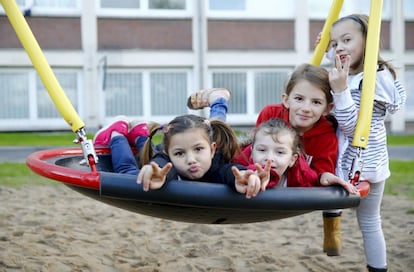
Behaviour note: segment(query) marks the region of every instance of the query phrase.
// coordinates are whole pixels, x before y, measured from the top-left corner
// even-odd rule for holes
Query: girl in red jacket
[[[267,105],[259,114],[256,124],[256,126],[265,121],[271,118],[279,117],[285,120],[299,132],[304,147],[304,151],[310,162],[310,167],[318,174],[320,183],[341,183],[345,181],[334,175],[336,169],[340,169],[337,164],[338,152],[338,139],[336,135],[336,129],[337,125],[336,121],[330,114],[333,107],[333,97],[331,93],[331,87],[329,83],[329,74],[325,69],[307,64],[303,64],[294,71],[286,87],[285,92],[282,97],[282,103]],[[323,250],[329,256],[336,256],[340,255],[341,242],[341,210],[325,210],[323,214],[324,237]]]

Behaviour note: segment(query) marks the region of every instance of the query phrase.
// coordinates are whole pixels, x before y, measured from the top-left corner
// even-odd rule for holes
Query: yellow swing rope
[[[317,66],[321,64],[322,59],[328,46],[330,38],[330,31],[333,23],[338,19],[343,3],[344,0],[334,0],[332,3],[328,16],[324,24],[321,34],[321,39],[319,43],[318,43],[316,47],[312,58],[310,62],[310,64]]]
[[[360,112],[359,110],[358,120],[352,145],[357,147],[366,148],[370,131],[373,107],[373,103],[375,91],[376,75],[379,50],[379,44],[381,24],[381,19],[383,0],[370,0],[370,12],[366,43],[365,51],[364,70],[363,68],[364,79],[362,83],[362,90]]]

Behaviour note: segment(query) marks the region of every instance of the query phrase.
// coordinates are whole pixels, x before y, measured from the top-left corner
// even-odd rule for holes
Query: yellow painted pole
[[[362,90],[359,115],[352,145],[357,147],[366,148],[369,136],[371,124],[374,98],[377,66],[379,50],[379,44],[381,24],[381,17],[383,0],[370,0],[370,12],[367,36],[365,53],[364,68],[363,70],[364,78],[362,85]]]
[[[317,66],[319,66],[321,62],[329,43],[330,39],[330,30],[332,26],[332,25],[338,18],[343,4],[343,0],[334,0],[332,4],[327,18],[321,33],[321,39],[319,43],[318,43],[316,47],[312,58],[310,62],[310,64]]]
[[[32,32],[28,25],[19,8],[14,0],[0,0],[9,20],[28,55],[31,61],[55,105],[64,119],[69,125],[74,133],[84,127],[84,124],[73,107],[60,85],[55,76]]]

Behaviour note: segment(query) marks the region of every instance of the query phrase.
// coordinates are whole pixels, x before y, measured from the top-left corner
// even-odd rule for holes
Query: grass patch
[[[72,132],[2,132],[0,135],[0,146],[73,146],[77,146],[72,141],[77,138],[76,134]],[[160,141],[161,137],[159,134],[154,137],[154,141]],[[94,134],[87,133],[87,138],[92,140],[94,135]]]
[[[43,177],[38,175],[31,171],[25,163],[14,163],[6,162],[4,163],[0,163],[0,186],[6,186],[19,187],[23,185],[29,184],[40,185],[47,185],[60,184],[60,183]]]
[[[69,146],[73,145],[73,141],[76,137],[75,133],[71,132],[6,132],[4,133],[0,133],[0,145],[5,146]],[[88,133],[88,139],[92,139],[93,135]]]
[[[386,182],[385,193],[393,195],[406,195],[409,199],[414,200],[414,170],[412,166],[414,165],[414,161],[405,161],[391,160],[390,165],[391,176]]]
[[[414,145],[414,135],[388,135],[387,137],[387,141],[388,145]]]
[[[68,131],[70,132],[4,132],[0,133],[0,146],[71,146],[73,141],[76,137],[75,133]],[[387,135],[388,145],[414,145],[414,135]],[[161,138],[161,135],[156,135],[154,140],[159,142]],[[94,134],[87,134],[88,139],[93,139]],[[240,135],[244,135],[246,133],[239,132]]]

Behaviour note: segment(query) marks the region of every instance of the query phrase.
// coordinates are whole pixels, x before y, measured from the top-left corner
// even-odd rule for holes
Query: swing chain
[[[84,128],[82,128],[75,132],[77,133],[78,138],[74,140],[74,143],[79,143],[81,146],[83,152],[84,158],[83,163],[91,167],[92,170],[96,170],[96,164],[98,161],[98,157],[96,154],[92,140],[88,139],[87,138],[86,133]]]
[[[351,168],[348,176],[351,183],[355,185],[358,184],[362,170],[363,166],[362,152],[362,148],[361,147],[357,147],[356,151],[356,155],[352,162]]]

